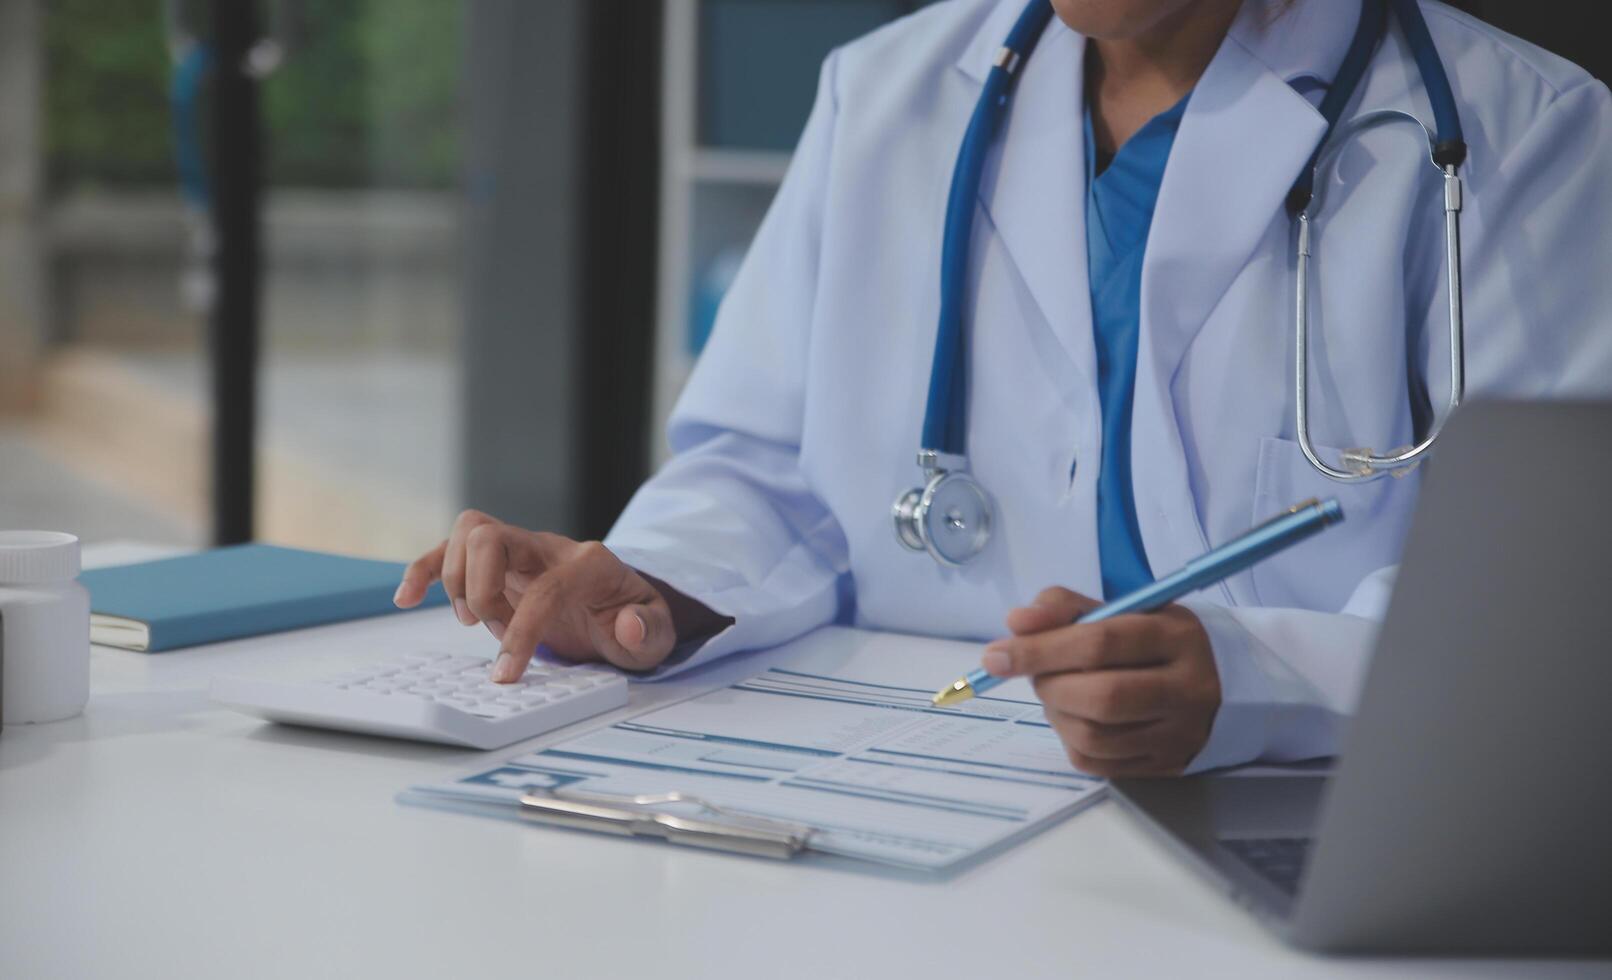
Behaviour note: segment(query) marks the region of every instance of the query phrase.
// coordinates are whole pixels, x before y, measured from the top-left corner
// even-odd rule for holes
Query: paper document
[[[932,676],[947,677],[945,667],[906,671],[906,683],[890,683],[890,663],[880,664],[882,681],[870,680],[852,664],[833,670],[812,670],[810,659],[799,669],[776,667],[725,688],[678,702],[445,783],[414,788],[414,802],[512,803],[534,786],[564,793],[569,788],[620,797],[680,791],[742,813],[813,827],[808,849],[911,867],[941,869],[1040,827],[1098,797],[1105,783],[1074,772],[1060,743],[1021,684],[1021,697],[981,696],[951,709],[931,707]]]

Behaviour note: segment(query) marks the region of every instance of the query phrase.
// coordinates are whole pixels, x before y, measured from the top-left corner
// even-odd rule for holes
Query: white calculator
[[[613,669],[595,665],[557,665],[534,660],[520,681],[504,685],[488,680],[490,664],[486,658],[433,652],[412,652],[378,660],[366,666],[319,679],[291,681],[236,677],[214,677],[211,686],[210,698],[244,712],[279,722],[489,749],[498,748],[624,705],[628,697],[628,680]]]

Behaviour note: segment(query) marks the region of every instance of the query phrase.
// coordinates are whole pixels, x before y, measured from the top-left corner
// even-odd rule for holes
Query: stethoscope
[[[1424,458],[1464,393],[1464,350],[1461,299],[1459,229],[1462,189],[1457,170],[1467,155],[1459,117],[1446,74],[1416,0],[1363,0],[1359,24],[1335,79],[1319,107],[1328,128],[1289,193],[1286,207],[1297,224],[1297,255],[1294,376],[1296,437],[1305,457],[1318,471],[1336,482],[1358,482],[1406,472]],[[1317,174],[1354,135],[1385,123],[1409,120],[1428,138],[1431,163],[1443,179],[1449,314],[1450,392],[1446,411],[1419,443],[1381,455],[1368,448],[1344,451],[1339,467],[1322,460],[1310,438],[1308,405],[1309,267],[1313,252],[1310,229]],[[940,313],[918,460],[925,483],[900,495],[892,506],[896,535],[905,548],[927,552],[943,566],[960,566],[982,552],[990,538],[994,510],[990,496],[968,470],[966,450],[966,336],[963,319],[969,245],[985,159],[1005,117],[1019,74],[1054,13],[1048,0],[1031,0],[1014,24],[993,62],[964,136],[949,189],[942,244]],[[1433,132],[1413,115],[1399,110],[1376,110],[1352,119],[1334,141],[1339,118],[1358,87],[1375,48],[1386,32],[1390,4],[1413,54],[1435,116]]]

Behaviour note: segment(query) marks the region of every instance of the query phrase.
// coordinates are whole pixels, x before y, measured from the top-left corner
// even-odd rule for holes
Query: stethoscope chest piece
[[[963,565],[984,550],[989,540],[991,528],[991,503],[983,487],[965,472],[938,471],[931,474],[925,485],[905,492],[894,502],[893,515],[897,538],[908,550],[928,552],[938,563],[953,567]]]

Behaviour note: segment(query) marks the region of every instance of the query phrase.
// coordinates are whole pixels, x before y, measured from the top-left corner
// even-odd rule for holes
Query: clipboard
[[[788,860],[807,848],[813,831],[809,826],[736,813],[689,793],[675,792],[624,797],[574,790],[533,789],[523,794],[518,801],[520,818],[533,822],[624,836],[657,838],[675,844]],[[665,809],[676,805],[695,809],[703,816],[688,816]]]
[[[400,803],[509,821],[657,840],[712,852],[727,851],[774,859],[821,854],[921,872],[944,872],[1028,837],[1103,797],[1106,783],[1070,770],[1063,745],[1044,721],[1040,703],[1012,688],[973,700],[964,710],[933,708],[929,688],[912,680],[934,672],[935,640],[878,635],[874,647],[856,649],[864,669],[845,663],[846,638],[861,635],[834,627],[806,639],[788,668],[774,667],[687,698],[670,699],[629,718],[498,758],[482,760],[470,771],[407,786],[396,797]],[[956,660],[977,656],[977,649],[959,642]]]

